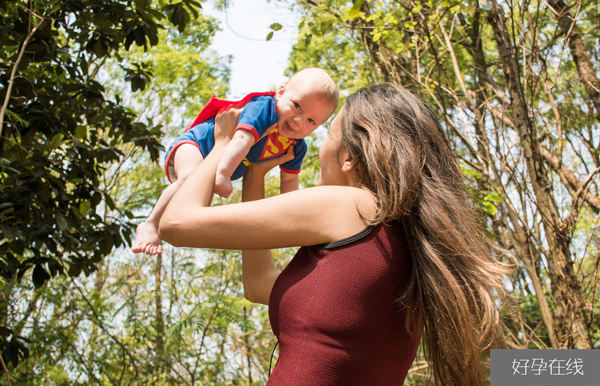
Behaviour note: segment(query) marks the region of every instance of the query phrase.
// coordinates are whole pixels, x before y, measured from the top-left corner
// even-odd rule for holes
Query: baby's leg
[[[136,232],[136,240],[132,250],[134,253],[143,252],[152,255],[163,253],[158,234],[158,228],[159,222],[168,204],[178,189],[185,180],[196,168],[203,160],[202,154],[197,147],[191,144],[183,144],[177,148],[174,155],[174,167],[177,180],[166,188],[161,195],[148,219],[137,227]]]

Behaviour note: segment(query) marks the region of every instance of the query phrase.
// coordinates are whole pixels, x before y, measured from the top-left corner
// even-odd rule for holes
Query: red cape
[[[274,96],[277,94],[271,90],[266,92],[257,92],[251,93],[247,95],[242,99],[238,101],[232,101],[222,100],[217,98],[213,95],[201,111],[196,119],[187,127],[186,131],[190,130],[190,129],[198,124],[203,122],[216,116],[221,109],[228,107],[232,107],[238,105],[244,106],[251,98],[258,96],[262,96],[269,95]]]

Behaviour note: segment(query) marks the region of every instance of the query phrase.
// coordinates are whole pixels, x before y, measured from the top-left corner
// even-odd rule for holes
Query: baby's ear
[[[285,88],[286,84],[282,84],[278,90],[276,94],[277,97],[279,97],[284,94],[285,90]]]

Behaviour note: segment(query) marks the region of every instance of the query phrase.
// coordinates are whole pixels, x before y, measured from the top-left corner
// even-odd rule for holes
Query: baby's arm
[[[214,192],[222,197],[229,197],[233,189],[231,181],[231,177],[238,166],[243,160],[248,153],[251,147],[255,142],[255,138],[253,134],[246,130],[237,130],[232,139],[227,145],[223,155],[218,165],[216,173],[214,188]]]
[[[299,174],[290,173],[284,172],[286,171],[281,170],[280,177],[280,193],[282,194],[297,190],[299,189]]]

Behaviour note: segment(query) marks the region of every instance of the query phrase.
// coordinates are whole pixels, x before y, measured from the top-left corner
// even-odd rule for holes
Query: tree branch
[[[571,225],[575,223],[579,215],[580,210],[577,208],[579,200],[582,194],[586,194],[588,191],[588,186],[591,181],[596,174],[600,171],[600,166],[590,173],[581,185],[580,185],[578,190],[574,193],[571,211],[569,215],[564,221],[565,226]]]
[[[106,329],[102,323],[100,323],[100,318],[90,301],[87,298],[83,292],[75,282],[73,278],[69,276],[73,284],[89,307],[94,315],[97,322],[96,324],[118,345],[119,345],[122,350],[126,354],[131,358],[132,362],[131,362],[134,367],[135,371],[135,376],[137,379],[138,371],[137,365],[135,362],[135,358],[127,349],[122,342],[121,342],[113,335]],[[63,283],[62,286],[68,289]]]
[[[1,364],[6,376],[7,382],[7,386],[11,386],[10,377],[10,375],[3,359],[1,355],[0,356],[0,364]]]
[[[553,9],[558,21],[559,26],[567,41],[581,81],[589,97],[592,101],[596,109],[596,118],[600,121],[600,81],[596,75],[592,62],[587,52],[579,29],[576,24],[575,20],[571,16],[567,5],[561,0],[549,0],[549,6]]]
[[[568,188],[572,196],[584,185],[572,170],[559,162],[558,157],[552,154],[550,150],[544,146],[540,146],[540,153],[546,163],[552,167],[552,169],[556,171],[564,185]],[[588,191],[583,193],[583,198],[590,206],[596,214],[600,213],[600,199]]]
[[[43,24],[46,19],[42,18],[36,25],[28,34],[22,46],[18,56],[14,64],[12,69],[8,87],[6,93],[4,102],[2,107],[0,111],[0,137],[2,136],[4,121],[5,114],[7,109],[15,78],[20,64],[24,54],[29,41],[42,24]],[[36,15],[37,18],[41,16]],[[30,13],[30,19],[32,14]]]

